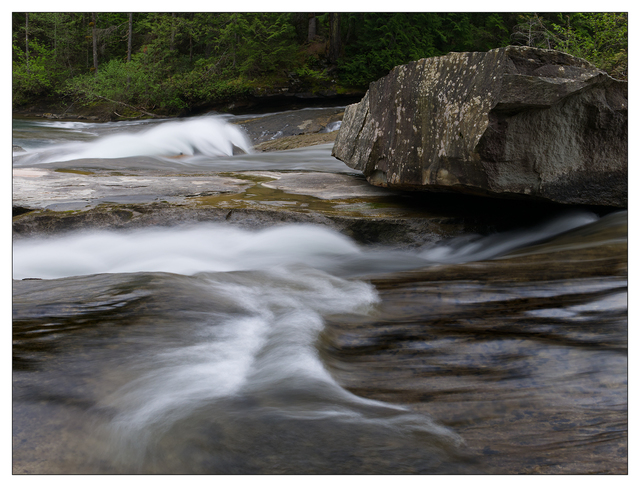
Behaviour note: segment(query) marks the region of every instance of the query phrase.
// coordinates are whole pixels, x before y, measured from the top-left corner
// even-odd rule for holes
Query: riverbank
[[[50,120],[74,120],[98,122],[136,120],[198,116],[208,113],[251,114],[259,114],[307,108],[318,108],[348,105],[360,101],[365,92],[352,91],[344,94],[330,93],[274,93],[266,92],[262,95],[249,95],[235,99],[208,103],[175,111],[145,109],[120,105],[115,102],[100,102],[85,104],[62,98],[44,98],[36,99],[27,104],[12,109],[13,117],[26,118],[40,118]]]

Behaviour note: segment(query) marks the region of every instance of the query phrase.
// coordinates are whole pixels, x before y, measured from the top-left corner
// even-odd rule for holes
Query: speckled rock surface
[[[337,107],[333,109],[326,108],[318,109],[312,108],[257,116],[244,119],[237,123],[244,129],[254,145],[259,145],[267,142],[271,142],[282,138],[313,134],[328,133],[332,124],[342,120],[344,109]]]
[[[512,46],[485,52],[451,53],[445,56],[424,59],[394,68],[389,75],[372,84],[361,103],[348,106],[331,155],[353,168],[361,170],[371,184],[388,188],[462,192],[501,197],[531,197],[562,203],[627,207],[627,83],[612,78],[585,61],[557,51]]]

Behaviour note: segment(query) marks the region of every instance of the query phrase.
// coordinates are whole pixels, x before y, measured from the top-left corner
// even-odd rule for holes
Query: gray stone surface
[[[612,78],[583,60],[555,51],[512,46],[485,52],[451,53],[445,56],[424,59],[394,68],[389,75],[372,84],[361,102],[347,107],[332,155],[353,168],[361,170],[371,184],[395,189],[453,191],[500,197],[530,197],[562,203],[627,207],[627,83]]]
[[[327,130],[327,126],[342,119],[344,109],[339,107],[334,109],[312,109],[294,110],[287,112],[270,114],[242,119],[237,122],[247,133],[253,144],[256,145],[286,137],[320,133]]]
[[[326,200],[377,197],[391,195],[392,192],[384,189],[373,187],[360,177],[352,175],[324,173],[283,173],[271,172],[267,173],[252,172],[248,174],[263,174],[275,180],[261,183],[264,187],[281,190],[293,194],[307,195]]]
[[[100,176],[70,172],[60,172],[37,168],[21,168],[13,170],[13,206],[33,209],[70,210],[90,208],[102,203],[144,203],[221,193],[240,193],[252,184],[243,180],[215,175],[199,176],[137,176],[133,175],[111,176]]]
[[[283,224],[300,223],[326,225],[362,243],[380,243],[404,246],[419,246],[441,239],[487,228],[486,215],[494,225],[496,212],[465,212],[466,216],[458,216],[459,211],[435,204],[431,210],[385,189],[370,186],[361,175],[305,172],[251,171],[204,175],[128,175],[83,174],[79,172],[62,172],[39,168],[13,169],[13,239],[93,229],[129,229],[153,226],[170,226],[208,222],[221,222],[253,229]]]
[[[103,203],[147,203],[162,201],[184,202],[191,198],[225,194],[242,194],[257,184],[246,178],[268,179],[260,183],[262,187],[285,191],[290,194],[308,195],[323,200],[384,197],[394,193],[390,191],[370,186],[361,176],[328,173],[260,171],[247,171],[222,175],[215,174],[204,176],[142,176],[134,175],[110,176],[82,174],[70,172],[60,172],[37,168],[13,169],[13,206],[34,209],[67,210],[91,208]]]

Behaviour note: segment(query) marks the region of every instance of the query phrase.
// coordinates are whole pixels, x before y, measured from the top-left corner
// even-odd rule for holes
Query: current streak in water
[[[120,133],[100,135],[96,139],[84,142],[74,142],[34,151],[35,153],[22,158],[21,164],[35,161],[42,163],[96,158],[109,159],[142,156],[168,158],[185,157],[199,155],[214,157],[233,155],[234,146],[246,153],[251,153],[251,142],[241,128],[226,121],[219,117],[209,116],[189,120],[164,122],[140,129],[134,133]]]
[[[410,249],[362,245],[324,226],[288,225],[253,231],[225,224],[204,224],[122,231],[89,231],[13,241],[13,471],[36,473],[374,474],[509,473],[618,473],[626,471],[626,211],[600,217],[585,209],[555,214],[539,225],[486,235],[466,235]],[[78,160],[114,171],[126,156],[137,171],[167,167],[201,171],[215,160],[218,169],[345,171],[323,148],[230,157],[234,147],[250,152],[242,131],[222,118],[204,117],[194,120],[122,124],[26,123],[24,153],[15,153],[14,165],[56,167],[56,162]]]

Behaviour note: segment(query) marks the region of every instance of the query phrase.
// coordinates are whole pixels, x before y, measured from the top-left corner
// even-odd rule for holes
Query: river
[[[409,248],[362,244],[324,226],[286,224],[256,230],[214,223],[126,230],[90,230],[13,240],[13,473],[302,474],[402,474],[627,473],[627,211],[605,212],[582,208],[560,210],[533,224],[517,222],[508,230],[460,236]],[[95,168],[105,171],[168,172],[300,170],[352,174],[352,170],[330,156],[330,144],[283,152],[232,155],[236,148],[249,150],[250,142],[233,123],[243,120],[227,116],[189,120],[97,124],[59,121],[14,121],[14,143],[27,151],[14,153],[14,167]]]

